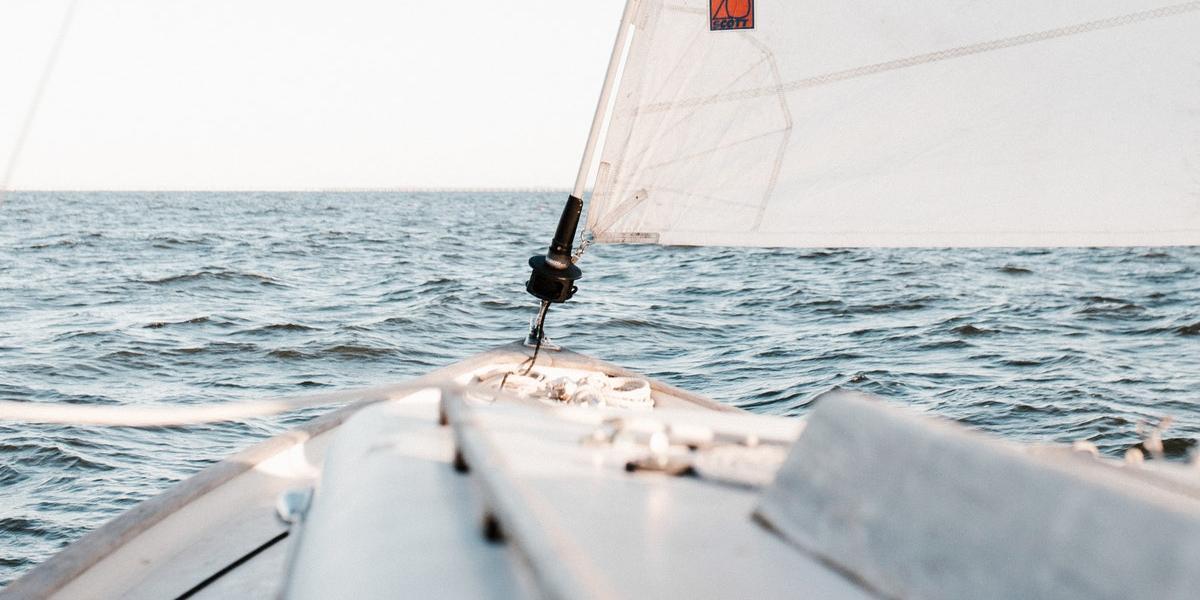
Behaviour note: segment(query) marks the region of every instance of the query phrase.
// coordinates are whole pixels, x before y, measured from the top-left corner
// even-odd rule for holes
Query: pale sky
[[[13,189],[212,190],[427,187],[571,187],[625,0],[81,0],[11,184]],[[68,3],[64,0],[0,0],[0,170],[7,160]]]

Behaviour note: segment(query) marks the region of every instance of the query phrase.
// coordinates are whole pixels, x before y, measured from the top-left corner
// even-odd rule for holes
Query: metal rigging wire
[[[53,72],[56,66],[78,6],[78,0],[70,0],[64,14],[56,37],[35,89],[34,93],[15,140],[4,170],[0,174],[0,206],[3,204],[23,150],[36,117]]]

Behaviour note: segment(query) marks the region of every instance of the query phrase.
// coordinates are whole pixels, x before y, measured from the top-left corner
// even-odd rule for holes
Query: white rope
[[[142,427],[176,426],[242,420],[250,418],[274,415],[311,407],[342,403],[389,399],[393,394],[410,390],[390,388],[360,390],[212,405],[194,406],[97,406],[7,401],[0,401],[0,421],[9,421],[52,424]]]
[[[198,406],[104,406],[0,401],[0,421],[88,426],[131,427],[170,427],[243,420],[280,414],[313,407],[347,403],[367,403],[399,399],[421,390],[439,389],[444,393],[463,393],[484,394],[496,398],[519,398],[515,395],[479,385],[432,384],[401,384],[380,387],[298,396],[290,396],[243,402]]]

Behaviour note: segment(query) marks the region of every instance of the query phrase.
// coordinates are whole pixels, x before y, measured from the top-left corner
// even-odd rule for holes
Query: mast
[[[629,30],[635,15],[639,0],[627,0],[612,51],[584,151],[572,195],[582,199],[594,158],[595,152],[601,132],[605,115],[616,83],[616,77],[619,70]]]
[[[574,282],[582,276],[582,271],[572,263],[572,249],[583,207],[583,196],[603,126],[603,122],[614,90],[625,44],[639,0],[627,0],[623,12],[581,161],[574,188],[565,205],[553,239],[545,255],[535,255],[528,260],[532,271],[526,286],[527,292],[541,300],[539,312],[525,343],[540,347],[544,336],[543,328],[547,310],[551,303],[563,303],[570,299],[577,290]]]

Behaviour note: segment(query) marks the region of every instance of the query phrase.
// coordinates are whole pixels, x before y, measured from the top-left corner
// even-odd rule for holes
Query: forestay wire
[[[62,19],[58,32],[39,79],[29,106],[25,114],[0,180],[0,205],[3,205],[20,158],[53,72],[56,66],[77,9],[78,0],[70,0]]]

